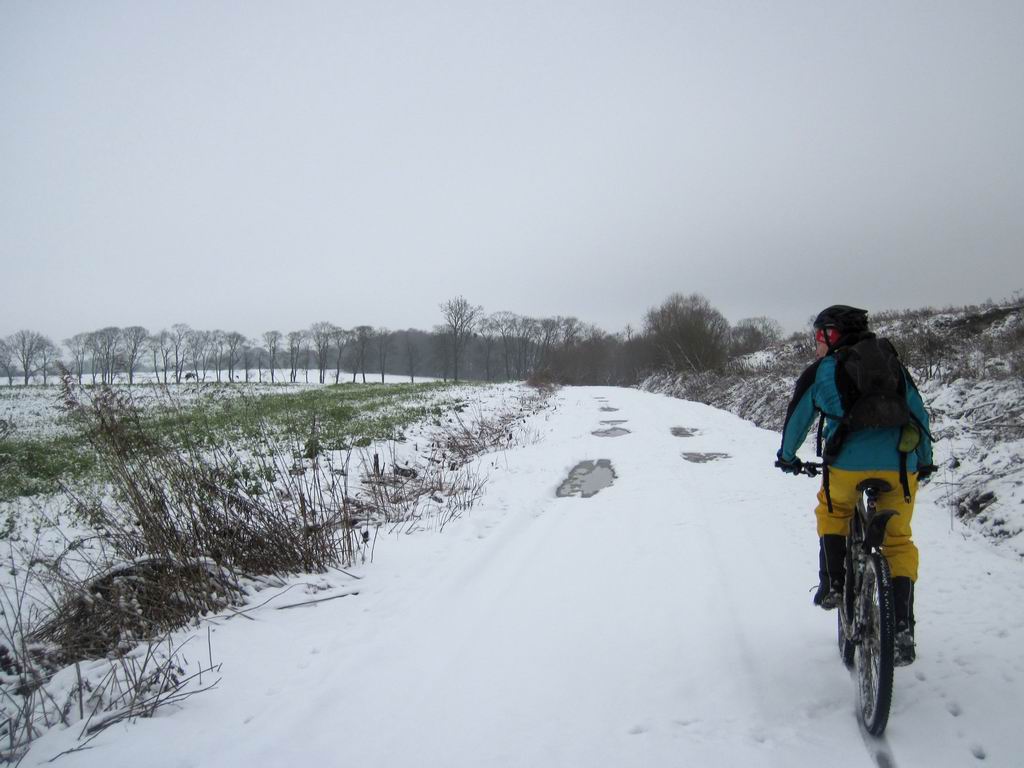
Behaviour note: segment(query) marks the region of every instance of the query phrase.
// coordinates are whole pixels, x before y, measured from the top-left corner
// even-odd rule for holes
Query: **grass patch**
[[[148,437],[165,445],[207,445],[211,448],[229,442],[248,442],[260,435],[300,445],[312,434],[314,421],[320,449],[343,450],[381,440],[402,439],[405,427],[431,416],[438,416],[456,401],[439,397],[450,385],[442,383],[386,385],[342,384],[294,392],[241,394],[216,387],[185,404],[172,394],[145,407],[141,419]],[[84,435],[78,432],[54,438],[18,438],[16,433],[0,440],[0,501],[57,491],[61,482],[70,483],[86,480],[102,480]]]
[[[96,468],[95,458],[83,439],[78,435],[44,439],[22,439],[10,438],[0,442],[0,501],[56,491],[61,480],[70,479],[79,479],[90,476]]]

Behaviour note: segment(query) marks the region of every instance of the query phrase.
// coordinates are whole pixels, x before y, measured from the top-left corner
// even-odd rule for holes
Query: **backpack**
[[[839,349],[835,354],[836,386],[840,396],[844,412],[838,427],[822,448],[822,432],[826,415],[822,413],[818,431],[818,452],[826,466],[824,481],[826,498],[831,512],[831,500],[828,488],[827,466],[835,461],[848,434],[862,429],[889,428],[899,427],[900,480],[906,501],[911,501],[906,468],[906,456],[916,448],[920,438],[920,426],[911,414],[906,398],[907,384],[909,376],[899,358],[897,351],[889,340],[869,335],[849,346]]]
[[[911,415],[906,399],[906,373],[894,347],[889,340],[871,337],[839,350],[836,354],[836,382],[843,404],[845,416],[842,420],[848,432],[871,428],[902,427],[911,422]]]

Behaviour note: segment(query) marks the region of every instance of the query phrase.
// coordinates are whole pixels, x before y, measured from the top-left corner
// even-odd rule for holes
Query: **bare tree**
[[[261,351],[258,347],[258,342],[245,338],[241,345],[241,358],[244,370],[244,380],[247,384],[250,380],[250,374],[251,364],[255,358],[260,371],[260,381],[262,381],[262,371],[261,364],[259,360]]]
[[[48,382],[48,374],[51,365],[58,357],[58,349],[54,343],[47,337],[41,336],[38,353],[40,367],[43,377],[43,385],[46,386]]]
[[[145,342],[145,348],[152,356],[152,366],[154,373],[154,377],[158,383],[160,379],[159,374],[159,365],[160,341],[159,334],[153,334],[148,337]]]
[[[305,335],[305,331],[294,331],[288,333],[287,337],[290,372],[290,382],[295,383],[297,379],[297,371],[300,360],[299,360]]]
[[[441,304],[441,308],[450,339],[453,368],[453,379],[458,382],[459,376],[459,363],[468,341],[472,336],[483,314],[483,307],[475,305],[471,305],[462,295]]]
[[[101,374],[102,383],[113,383],[115,373],[120,364],[120,359],[122,339],[121,329],[119,327],[109,326],[93,332],[94,354],[94,368],[98,361]]]
[[[233,383],[234,379],[235,364],[239,361],[244,346],[247,342],[247,338],[239,332],[235,331],[224,334],[224,344],[227,357],[228,371],[228,381]],[[248,380],[248,371],[246,371],[246,380]]]
[[[269,357],[268,353],[265,347],[260,346],[259,339],[250,339],[250,350],[257,367],[258,373],[258,379],[259,383],[263,383],[263,379],[264,363]]]
[[[207,364],[211,345],[210,332],[198,330],[189,330],[186,340],[185,350],[192,367],[192,375],[197,381],[201,378],[204,382],[206,378]]]
[[[90,365],[91,383],[95,386],[97,382],[97,374],[102,375],[99,350],[100,346],[99,333],[96,331],[86,333],[86,348],[90,358]]]
[[[288,335],[288,358],[289,378],[294,385],[298,375],[299,367],[299,352],[302,348],[302,337],[305,336],[305,331],[291,331]]]
[[[491,367],[494,348],[497,336],[500,334],[500,325],[493,315],[480,322],[479,330],[479,336],[484,359],[485,377],[488,382],[492,380],[492,372]]]
[[[506,311],[496,312],[491,317],[491,321],[501,339],[506,380],[512,380],[512,366],[515,359],[515,337],[519,318],[516,314]]]
[[[72,374],[77,376],[78,383],[81,384],[84,371],[85,363],[89,350],[89,333],[79,333],[63,342],[71,356]]]
[[[781,325],[776,321],[768,317],[761,316],[739,320],[730,332],[730,355],[739,356],[765,349],[776,343],[782,338],[783,332]]]
[[[170,364],[171,356],[174,350],[174,343],[172,333],[163,328],[156,336],[163,375],[163,382],[166,386],[168,382],[168,371]]]
[[[540,337],[534,365],[534,370],[542,370],[547,366],[549,353],[552,346],[557,340],[561,329],[561,318],[556,317],[554,318],[544,318],[539,321]]]
[[[309,375],[311,352],[311,338],[308,332],[303,334],[301,345],[301,350],[300,354],[303,362],[305,383],[309,384]]]
[[[415,383],[415,377],[417,365],[419,358],[419,349],[411,330],[403,331],[405,353],[407,366],[407,371],[410,378],[410,383]]]
[[[538,366],[541,332],[541,324],[538,320],[527,317],[517,317],[514,335],[516,378],[521,379],[527,378]]]
[[[18,331],[11,336],[8,343],[13,352],[15,358],[21,366],[24,383],[27,387],[31,376],[37,367],[41,344],[43,343],[43,336],[35,331],[23,329]]]
[[[381,383],[385,383],[385,374],[388,356],[394,345],[394,334],[386,328],[378,328],[375,332],[376,343],[378,355],[378,364],[380,369]]]
[[[577,317],[559,317],[559,332],[560,336],[559,341],[563,348],[571,348],[577,345],[581,341],[583,337],[589,333],[589,330]]]
[[[906,363],[915,369],[915,373],[927,381],[940,376],[944,363],[949,364],[953,351],[949,341],[928,324],[914,324],[909,331],[903,334],[898,340],[894,339]]]
[[[447,326],[435,326],[432,336],[432,345],[435,365],[440,370],[443,380],[447,382],[450,375],[452,364],[452,343],[451,334]]]
[[[8,380],[8,386],[13,386],[14,366],[13,368],[14,354],[12,348],[5,339],[0,338],[0,370]]]
[[[373,330],[372,326],[362,325],[356,327],[353,331],[353,354],[354,358],[353,373],[353,383],[355,383],[357,372],[361,373],[362,377],[362,382],[366,384],[366,361],[373,336]]]
[[[331,333],[331,341],[336,355],[335,362],[335,384],[339,384],[343,357],[346,349],[352,336],[351,332],[337,326],[333,326]]]
[[[222,364],[224,352],[227,342],[227,334],[220,329],[209,332],[209,346],[210,352],[213,357],[216,375],[216,381],[219,383],[222,379]]]
[[[322,321],[313,324],[308,331],[313,345],[318,367],[319,379],[319,383],[325,383],[325,379],[329,350],[334,327],[330,322]]]
[[[282,337],[282,333],[276,330],[264,332],[263,337],[264,344],[268,355],[268,363],[270,368],[271,382],[275,383],[275,373],[277,353]]]
[[[730,328],[727,320],[700,294],[685,296],[677,293],[672,295],[658,307],[649,310],[645,319],[646,332],[659,355],[658,362],[663,366],[673,370],[697,372],[714,369],[723,364],[728,354]]]
[[[144,349],[145,343],[149,336],[148,330],[141,326],[131,326],[123,329],[121,334],[124,356],[124,362],[129,378],[129,385],[134,384],[134,373],[138,368]]]
[[[173,349],[175,377],[176,383],[180,384],[186,362],[186,348],[191,329],[187,324],[179,323],[172,326],[171,331],[171,342]]]

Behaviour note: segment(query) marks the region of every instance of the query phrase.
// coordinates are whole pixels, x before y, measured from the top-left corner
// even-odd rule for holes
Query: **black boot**
[[[819,539],[819,586],[813,598],[813,603],[825,610],[832,610],[838,605],[842,597],[845,571],[846,540],[844,536],[828,534]]]
[[[894,648],[895,653],[894,662],[896,666],[905,666],[911,664],[916,658],[914,631],[915,622],[914,615],[914,582],[908,577],[893,577],[892,581],[894,605],[894,613],[896,622]]]

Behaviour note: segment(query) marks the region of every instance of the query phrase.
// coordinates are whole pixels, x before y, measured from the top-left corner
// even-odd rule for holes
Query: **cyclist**
[[[876,337],[869,329],[866,310],[836,304],[823,310],[814,320],[816,359],[798,379],[788,409],[776,466],[787,472],[799,473],[802,463],[796,456],[818,413],[824,416],[823,430],[819,433],[818,452],[825,443],[825,471],[815,510],[819,540],[819,585],[812,602],[826,610],[835,609],[841,598],[844,580],[846,537],[859,495],[857,485],[869,476],[887,480],[892,489],[879,496],[879,508],[895,510],[898,514],[888,522],[882,549],[891,569],[896,620],[895,663],[901,667],[914,661],[914,584],[917,580],[919,555],[912,538],[911,521],[918,480],[934,472],[927,415],[920,395],[909,373],[901,364],[896,366],[904,380],[900,391],[905,393],[906,413],[909,409],[910,439],[905,439],[907,427],[893,426],[850,430],[844,416],[857,396],[844,373],[837,371],[837,358],[845,348]],[[878,343],[892,349],[883,339]]]

